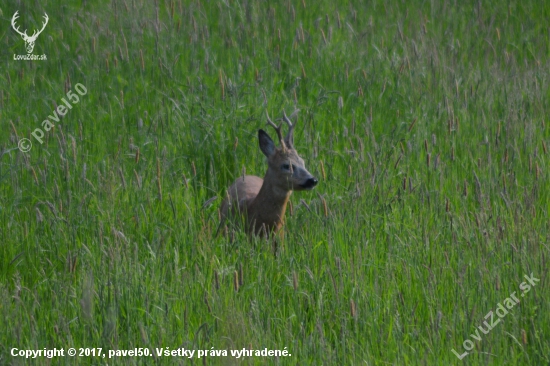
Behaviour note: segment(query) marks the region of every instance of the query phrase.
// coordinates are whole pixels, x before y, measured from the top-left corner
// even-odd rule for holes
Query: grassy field
[[[550,2],[538,1],[327,1],[249,1],[115,0],[108,2],[50,0],[0,4],[0,306],[0,365],[266,365],[550,365],[550,290],[549,282],[550,194],[549,168],[550,130]],[[265,111],[275,118],[300,108],[294,142],[309,171],[320,180],[314,191],[293,194],[287,216],[284,247],[274,257],[270,243],[236,232],[216,237],[221,200],[232,181],[243,173],[263,176],[267,167],[257,141],[257,129],[266,127]],[[47,61],[14,61],[14,55],[26,54],[25,44],[9,23],[16,10],[20,29],[38,29],[46,11],[50,22],[36,40],[34,54],[47,56]],[[14,350],[64,349],[65,357],[28,359],[12,355]],[[231,350],[287,350],[287,357],[231,356]],[[144,348],[151,356],[109,358],[109,351]],[[57,123],[54,110],[74,95],[80,97]],[[96,356],[67,356],[69,347],[95,349]],[[194,357],[157,355],[161,350],[195,350]],[[29,138],[33,148],[24,154],[17,148],[20,138]],[[44,131],[42,145],[32,134],[38,127]],[[78,95],[79,82],[88,92]]]

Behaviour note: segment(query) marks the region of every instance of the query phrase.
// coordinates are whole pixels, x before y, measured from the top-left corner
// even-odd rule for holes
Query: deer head
[[[16,21],[19,16],[17,10],[12,18],[11,23],[14,30],[19,34],[20,34],[24,41],[27,53],[32,53],[36,40],[39,34],[43,31],[47,24],[49,19],[47,14],[45,13],[44,17],[45,21],[40,31],[35,30],[31,36],[26,35],[27,29],[23,32],[19,31],[19,27],[16,26]]]
[[[278,126],[273,123],[266,112],[268,123],[276,130],[280,143],[280,147],[276,148],[274,142],[264,130],[259,129],[259,142],[260,148],[264,154],[268,159],[268,175],[272,184],[283,191],[297,190],[298,191],[311,189],[317,185],[318,181],[305,167],[304,161],[298,154],[293,145],[293,131],[295,127],[283,111],[283,119],[290,128],[285,138],[282,137],[281,129],[282,123]]]

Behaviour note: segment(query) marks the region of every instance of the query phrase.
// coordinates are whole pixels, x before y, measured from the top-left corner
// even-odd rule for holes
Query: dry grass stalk
[[[161,159],[157,158],[157,180],[158,196],[160,201],[162,201],[162,190],[161,177],[160,160]]]
[[[218,271],[215,270],[214,273],[214,279],[215,289],[218,290],[219,290],[219,276]]]
[[[70,251],[67,255],[67,269],[70,273],[74,273],[76,269],[77,261],[78,258],[75,254],[74,257]]]
[[[183,182],[187,190],[189,188],[187,179],[185,175],[186,174],[182,172],[182,176]]]
[[[224,83],[222,70],[220,68],[219,73],[219,80],[221,91],[221,99],[224,100],[225,100],[225,85]]]
[[[128,51],[128,47],[126,39],[123,31],[121,27],[122,38],[123,36],[123,41],[125,49],[125,53],[126,61],[128,61],[130,60]],[[121,55],[121,59],[124,60],[124,59]]]
[[[239,275],[237,271],[235,269],[234,274],[234,281],[233,281],[235,293],[239,291]]]
[[[142,188],[141,183],[141,178],[138,174],[136,170],[134,168],[134,174],[136,182],[137,185],[140,190]]]
[[[125,179],[124,174],[121,167],[119,167],[118,172],[122,182],[123,188],[126,189],[126,183]]]
[[[327,217],[328,217],[328,209],[327,204],[325,199],[322,196],[320,197],[323,205],[324,212],[324,216]]]
[[[326,175],[323,161],[321,159],[320,163],[322,176],[323,176],[323,180],[326,180]]]
[[[37,175],[33,167],[31,165],[31,170],[33,174],[34,179],[37,185],[38,184],[39,184],[38,180]]]
[[[292,218],[293,214],[294,214],[292,201],[289,201],[288,204],[289,210],[289,214]]]
[[[400,154],[400,155],[397,160],[395,164],[394,165],[394,169],[397,169],[398,166],[401,159],[402,159],[403,155],[404,154]]]
[[[354,317],[354,320],[357,316],[356,305],[352,298],[350,301],[350,313],[353,319]]]
[[[140,321],[139,326],[140,333],[142,344],[147,344],[149,343],[147,334],[145,328],[141,322]]]
[[[204,300],[205,304],[207,307],[209,313],[212,313],[212,309],[209,303],[207,294],[205,291],[204,296]]]
[[[41,212],[37,206],[35,207],[36,215],[36,219],[38,223],[43,222],[44,218],[43,214]]]

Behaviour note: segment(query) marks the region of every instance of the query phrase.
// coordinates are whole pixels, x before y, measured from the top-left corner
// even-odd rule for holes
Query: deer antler
[[[26,30],[23,32],[19,31],[19,27],[17,26],[16,25],[16,21],[19,17],[18,12],[17,10],[16,12],[12,18],[11,24],[13,29],[19,34],[22,36],[25,41],[29,40],[33,40],[37,38],[37,37],[45,28],[48,23],[49,19],[49,18],[46,12],[44,16],[43,16],[45,20],[43,23],[42,29],[40,31],[34,30],[32,36],[28,36],[26,32],[28,31]]]
[[[273,127],[276,131],[281,145],[283,149],[286,149],[286,145],[284,140],[282,136],[281,127],[282,127],[282,123],[278,126],[271,120],[267,111],[266,109],[266,113],[268,124]]]
[[[295,126],[290,120],[287,116],[284,110],[283,111],[283,119],[287,124],[289,126],[289,130],[285,138],[285,141],[289,148],[293,148],[294,147],[293,142],[293,131]],[[297,113],[300,110],[296,110],[293,114]]]
[[[42,29],[39,31],[34,31],[32,36],[30,38],[36,39],[39,34],[43,31],[48,23],[49,18],[46,12],[44,16],[45,22],[43,24]]]
[[[19,32],[19,27],[16,26],[16,21],[19,17],[18,12],[17,10],[16,12],[13,16],[11,22],[12,28],[19,34],[23,37],[25,38],[28,37],[26,33],[27,29],[23,34],[20,30]]]

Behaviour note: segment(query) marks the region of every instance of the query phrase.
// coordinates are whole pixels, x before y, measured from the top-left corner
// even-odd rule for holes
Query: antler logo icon
[[[12,17],[11,23],[14,30],[19,34],[20,34],[25,43],[25,46],[28,54],[32,53],[34,48],[35,42],[39,34],[43,31],[47,24],[49,19],[47,14],[45,13],[44,17],[45,21],[43,24],[42,29],[39,31],[34,30],[33,34],[30,36],[27,35],[27,29],[23,32],[19,31],[19,27],[15,25],[18,17],[19,19],[18,10]]]

